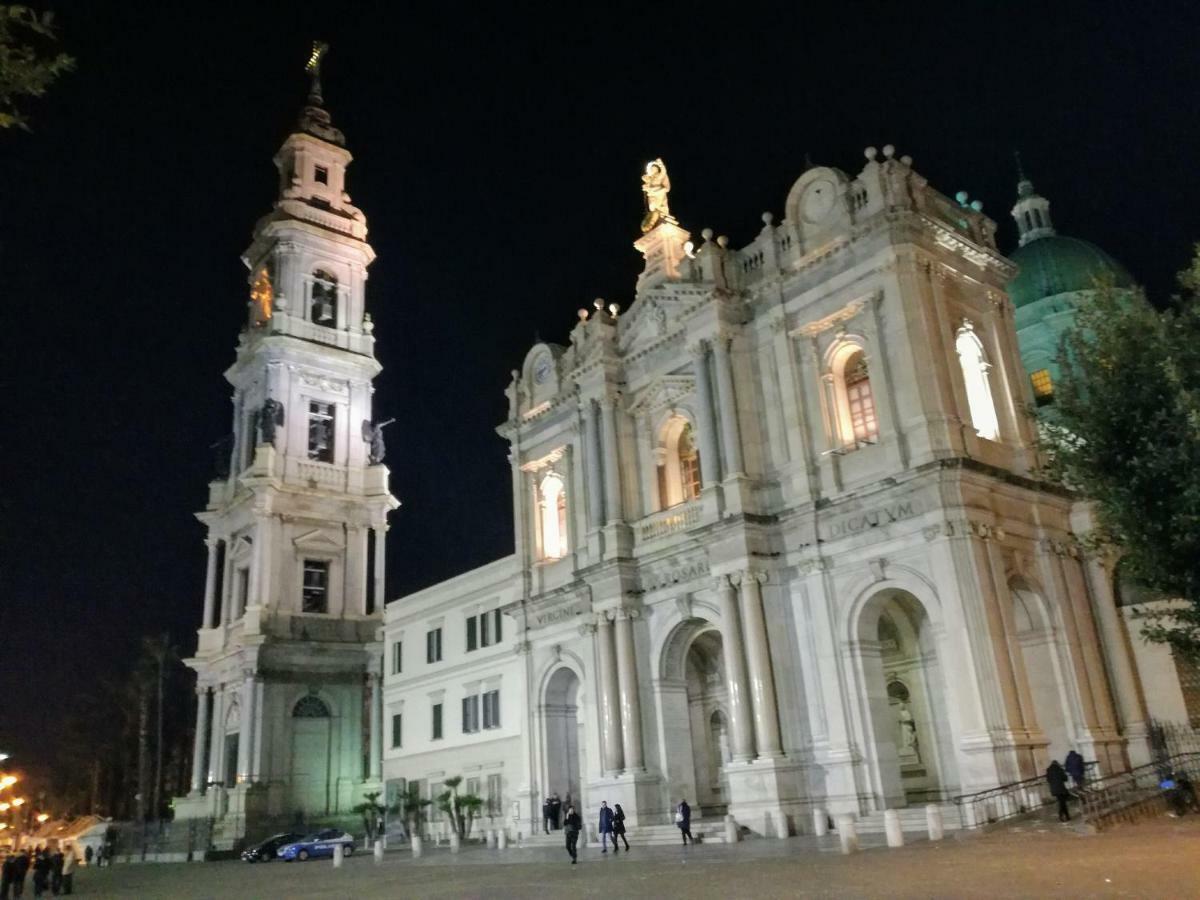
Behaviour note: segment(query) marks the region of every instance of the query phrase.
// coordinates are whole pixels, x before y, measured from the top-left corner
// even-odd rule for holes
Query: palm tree
[[[165,633],[156,636],[143,638],[142,644],[143,654],[149,664],[153,664],[156,683],[156,753],[153,795],[153,813],[156,819],[161,815],[161,797],[163,764],[164,724],[163,719],[164,697],[164,686],[168,665],[179,660],[177,649],[171,642],[170,635]]]

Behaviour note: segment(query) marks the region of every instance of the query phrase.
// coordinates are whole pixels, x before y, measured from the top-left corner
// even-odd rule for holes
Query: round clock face
[[[551,374],[551,362],[549,358],[544,356],[536,362],[533,373],[534,377],[534,382],[539,385],[545,383]]]
[[[826,218],[833,210],[836,198],[835,185],[829,180],[822,179],[814,182],[805,191],[801,203],[801,210],[805,220],[811,223],[817,223]]]

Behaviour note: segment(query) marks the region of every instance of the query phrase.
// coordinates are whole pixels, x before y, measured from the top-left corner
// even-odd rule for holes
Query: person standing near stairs
[[[581,827],[581,819],[573,805],[568,805],[564,822],[565,843],[566,849],[571,858],[571,864],[577,864],[577,843]]]
[[[625,819],[625,815],[620,803],[614,804],[613,823],[613,837],[614,849],[616,849],[616,840],[618,835],[624,843],[626,851],[629,852],[630,846],[626,836]]]
[[[676,811],[675,820],[677,826],[681,832],[683,843],[685,846],[690,842],[694,843],[694,839],[691,834],[690,829],[690,807],[685,799],[681,799]]]
[[[1067,804],[1069,793],[1067,784],[1068,780],[1067,772],[1057,760],[1053,760],[1046,771],[1046,779],[1051,793],[1057,801],[1058,807],[1058,819],[1061,824],[1070,821],[1070,816]]]

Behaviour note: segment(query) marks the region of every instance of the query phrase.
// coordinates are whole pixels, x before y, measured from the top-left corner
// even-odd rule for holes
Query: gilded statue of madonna
[[[660,157],[647,164],[642,179],[642,190],[645,196],[646,212],[641,224],[641,231],[645,234],[664,221],[675,222],[669,211],[668,197],[670,190],[670,181],[665,164]]]

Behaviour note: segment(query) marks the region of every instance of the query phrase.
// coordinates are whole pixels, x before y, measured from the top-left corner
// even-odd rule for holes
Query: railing
[[[1169,792],[1161,786],[1166,778],[1176,779],[1182,774],[1193,781],[1200,772],[1200,752],[1190,751],[1165,757],[1150,763],[1088,782],[1076,794],[1081,799],[1083,819],[1097,828],[1121,818],[1134,818],[1144,813],[1158,811],[1168,802]]]
[[[1044,775],[1040,775],[1025,780],[1000,786],[971,794],[956,796],[952,802],[958,807],[961,826],[964,830],[981,827],[1028,813],[1052,802],[1054,798],[1051,794]],[[1084,784],[1088,783],[1094,775],[1097,765],[1096,760],[1085,763]]]
[[[659,538],[689,529],[701,521],[702,509],[700,502],[676,506],[646,518],[639,524],[638,535],[639,541],[643,542]]]

